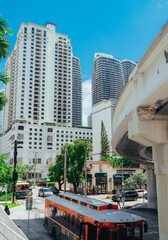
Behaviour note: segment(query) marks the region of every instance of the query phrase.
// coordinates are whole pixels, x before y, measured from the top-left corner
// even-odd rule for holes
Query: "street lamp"
[[[87,146],[88,146],[86,142],[87,141],[92,141],[88,139],[86,140],[87,139],[83,139],[85,142],[85,198],[87,194],[87,163],[86,165],[87,159]]]
[[[35,179],[36,171],[37,157],[37,153],[39,152],[34,152],[35,156],[34,161],[34,189],[35,187]]]
[[[66,143],[65,145],[65,150],[64,163],[64,194],[66,191]]]
[[[17,180],[16,164],[17,162],[17,140],[15,140],[14,145],[14,164],[13,179],[13,199],[12,203],[15,203],[14,199],[15,199],[16,192],[15,183]]]

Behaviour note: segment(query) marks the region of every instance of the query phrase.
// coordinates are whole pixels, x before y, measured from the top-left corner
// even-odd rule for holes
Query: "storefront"
[[[113,187],[114,190],[118,189],[121,190],[122,188],[122,175],[120,174],[114,174],[113,177],[113,183],[114,189]],[[124,181],[131,175],[129,174],[123,174],[123,184],[124,186]]]
[[[107,192],[107,173],[95,173],[95,177],[96,181],[95,180],[96,184],[96,192],[99,194],[106,194]]]

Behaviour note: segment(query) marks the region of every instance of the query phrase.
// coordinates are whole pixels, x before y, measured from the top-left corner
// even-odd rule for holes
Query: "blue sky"
[[[80,57],[82,71],[83,81],[91,79],[93,58],[95,52],[102,52],[110,54],[121,60],[126,58],[135,61],[139,61],[145,51],[156,35],[167,20],[168,14],[168,0],[106,0],[102,1],[96,0],[87,0],[83,1],[71,0],[50,0],[46,1],[42,0],[17,1],[9,0],[6,2],[1,0],[0,14],[3,14],[10,23],[11,28],[13,31],[13,36],[9,39],[11,43],[11,50],[12,50],[16,41],[16,36],[22,22],[28,23],[29,22],[41,25],[45,25],[46,21],[58,24],[56,31],[68,35],[71,40],[74,56]],[[0,66],[1,71],[5,69],[5,61],[1,61]],[[0,89],[3,87],[0,84]]]

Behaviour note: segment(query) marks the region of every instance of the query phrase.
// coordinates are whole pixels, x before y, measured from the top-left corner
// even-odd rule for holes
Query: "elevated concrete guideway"
[[[123,90],[116,104],[114,111],[112,120],[113,128],[112,146],[114,150],[130,159],[138,160],[147,171],[149,202],[149,207],[158,207],[159,229],[160,239],[163,240],[168,239],[168,21],[166,23],[151,44],[134,70],[130,77],[129,81]]]

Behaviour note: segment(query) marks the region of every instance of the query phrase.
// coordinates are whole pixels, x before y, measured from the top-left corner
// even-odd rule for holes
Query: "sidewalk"
[[[144,240],[159,240],[158,218],[158,217],[156,209],[152,209],[148,208],[148,202],[145,198],[143,203],[143,199],[138,199],[138,201],[126,201],[125,203],[125,207],[120,209],[119,210],[119,211],[123,211],[137,215],[142,217],[147,221],[148,225],[148,232],[146,233],[144,233]],[[88,197],[103,201],[109,203],[113,204],[117,204],[110,199],[106,199],[107,196],[112,196],[110,195],[107,194],[103,195],[88,195]]]

